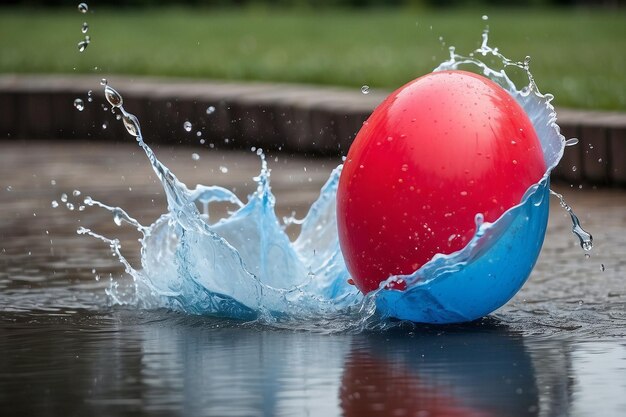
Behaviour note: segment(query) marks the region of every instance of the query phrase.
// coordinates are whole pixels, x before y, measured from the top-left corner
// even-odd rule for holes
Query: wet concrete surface
[[[188,317],[161,311],[152,312],[110,308],[104,291],[110,277],[123,276],[123,269],[104,243],[75,233],[79,225],[121,239],[125,255],[135,264],[138,259],[137,232],[130,227],[116,227],[109,212],[90,207],[79,209],[85,195],[122,208],[146,225],[166,211],[162,190],[137,144],[87,141],[58,142],[33,140],[0,142],[0,415],[243,415],[401,415],[443,415],[618,416],[626,412],[624,373],[626,354],[626,193],[618,190],[570,187],[567,183],[554,184],[552,189],[563,194],[594,238],[594,247],[587,258],[571,231],[570,217],[553,198],[547,235],[539,260],[527,284],[509,303],[481,323],[458,327],[422,327],[379,334],[325,335],[254,328],[240,329],[236,324],[200,317]],[[181,146],[154,148],[159,157],[190,188],[197,183],[221,185],[232,189],[243,199],[256,188],[252,178],[260,172],[260,159],[252,152],[225,152]],[[278,214],[303,217],[339,159],[311,159],[277,153],[268,155]]]
[[[113,272],[122,270],[100,241],[75,235],[78,226],[88,227],[99,233],[120,238],[126,256],[135,263],[138,255],[137,234],[131,227],[117,227],[107,212],[90,207],[79,211],[83,198],[88,195],[107,204],[121,207],[146,226],[167,210],[161,187],[140,149],[133,143],[18,141],[0,143],[1,212],[0,229],[2,236],[0,255],[4,265],[38,264],[37,257],[43,256],[50,272],[57,265],[63,265],[62,270],[95,268],[104,264]],[[533,322],[573,329],[584,329],[583,334],[625,335],[626,330],[612,322],[626,324],[626,251],[626,193],[618,190],[573,187],[560,183],[552,185],[554,190],[561,193],[579,216],[583,226],[594,236],[594,249],[588,254],[582,251],[572,233],[570,218],[554,198],[551,204],[550,220],[545,242],[537,265],[527,285],[504,310],[508,319]],[[222,152],[180,146],[154,148],[158,156],[190,188],[198,183],[224,186],[235,191],[243,201],[256,188],[253,179],[260,171],[260,161],[254,152]],[[267,155],[270,168],[272,189],[276,196],[278,217],[293,215],[303,217],[339,159],[310,159],[278,153]],[[73,211],[68,209],[62,199],[63,193],[74,207]],[[294,226],[290,231],[293,237],[299,232]],[[567,306],[568,315],[558,309]],[[79,254],[84,251],[91,255],[84,257]],[[60,205],[52,208],[53,200]],[[191,158],[195,152],[200,159]]]

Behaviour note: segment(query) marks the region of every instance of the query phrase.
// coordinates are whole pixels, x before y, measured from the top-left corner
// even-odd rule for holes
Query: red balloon
[[[364,293],[377,289],[382,281],[393,275],[413,273],[438,253],[447,254],[460,250],[468,243],[476,231],[475,215],[482,212],[485,221],[494,222],[508,209],[519,203],[526,190],[541,179],[546,170],[541,146],[531,122],[523,109],[507,91],[485,77],[464,71],[440,71],[423,76],[398,89],[383,101],[364,124],[350,148],[340,178],[337,195],[337,218],[340,245],[349,271],[355,284]]]

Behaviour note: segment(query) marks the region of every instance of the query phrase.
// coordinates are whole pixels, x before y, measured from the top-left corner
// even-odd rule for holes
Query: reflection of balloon
[[[392,364],[379,361],[373,358],[366,353],[355,353],[352,357],[353,362],[346,370],[340,396],[342,408],[346,417],[372,415],[374,411],[379,415],[394,416],[392,415],[413,416],[425,415],[431,417],[483,417],[494,416],[494,414],[465,406],[448,391],[445,386],[440,387],[428,385],[428,380],[423,380],[417,376],[398,369]],[[390,386],[389,380],[394,381]]]
[[[536,416],[538,411],[538,398],[532,364],[521,339],[502,329],[485,329],[474,325],[464,329],[433,332],[427,329],[418,329],[415,337],[409,337],[405,334],[361,335],[353,339],[351,354],[347,357],[339,396],[345,417],[374,415],[389,416],[395,415],[462,416],[510,416],[519,415]]]
[[[341,248],[348,268],[357,286],[365,293],[378,288],[380,282],[392,275],[411,274],[438,253],[452,253],[464,247],[475,233],[475,214],[482,213],[485,221],[493,222],[506,210],[519,203],[525,191],[540,180],[546,170],[541,147],[532,124],[522,107],[503,89],[487,78],[463,71],[443,71],[427,75],[411,82],[390,95],[373,113],[360,131],[350,149],[342,172],[337,195],[337,218]]]

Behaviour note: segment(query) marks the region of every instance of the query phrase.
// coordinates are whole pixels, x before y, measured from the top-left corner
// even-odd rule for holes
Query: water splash
[[[261,163],[260,174],[253,179],[258,185],[245,204],[231,191],[222,187],[198,185],[192,191],[161,163],[143,138],[138,118],[124,109],[122,96],[105,82],[105,97],[110,104],[121,112],[124,125],[143,150],[165,191],[168,211],[150,226],[144,226],[121,209],[86,198],[84,203],[111,211],[115,224],[133,225],[141,235],[141,269],[135,269],[124,259],[119,242],[82,227],[78,233],[92,235],[108,244],[132,278],[132,286],[114,282],[108,292],[114,302],[148,308],[162,307],[193,314],[210,314],[239,319],[257,320],[275,326],[323,329],[330,331],[396,326],[384,317],[403,317],[418,321],[445,322],[470,320],[493,311],[505,302],[521,287],[531,270],[542,243],[547,219],[550,172],[562,157],[565,141],[556,124],[556,114],[551,104],[552,96],[540,93],[530,72],[528,58],[521,62],[510,60],[488,45],[488,35],[485,31],[481,47],[465,58],[450,48],[450,59],[442,63],[435,71],[456,69],[470,65],[506,89],[527,112],[538,134],[548,169],[540,182],[529,188],[519,205],[512,208],[494,223],[487,223],[478,216],[476,220],[477,234],[463,250],[449,255],[438,255],[412,275],[391,277],[376,291],[364,296],[351,284],[338,243],[335,213],[335,196],[342,165],[333,171],[305,218],[300,221],[301,233],[292,243],[284,230],[294,219],[279,220],[274,212],[275,201],[270,185],[270,173],[262,150],[257,150]],[[455,307],[454,300],[442,298],[437,292],[466,281],[472,282],[465,295],[486,301],[471,311],[461,311]],[[216,202],[228,202],[237,208],[226,217],[221,219],[209,219],[209,206]],[[528,75],[528,84],[518,90],[504,70],[511,66],[522,69]],[[497,281],[485,266],[498,261],[510,268]],[[478,59],[478,55],[493,55],[504,65],[502,69],[493,69]],[[392,282],[406,282],[407,291],[390,290]],[[490,297],[496,286],[504,286],[505,297]]]
[[[562,195],[551,190],[550,191],[551,195],[555,196],[559,201],[561,207],[565,209],[570,216],[572,223],[572,232],[579,240],[580,245],[583,250],[587,251],[591,251],[593,244],[593,238],[591,234],[586,231],[581,227],[580,222],[578,218],[575,214],[572,209],[565,201]]]

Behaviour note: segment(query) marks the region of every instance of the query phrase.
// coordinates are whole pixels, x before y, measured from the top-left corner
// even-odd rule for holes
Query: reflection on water
[[[104,196],[144,217],[139,220],[148,223],[162,212],[162,198],[141,155],[132,155],[135,145],[69,144],[2,142],[0,150],[0,416],[114,416],[147,415],[188,416],[332,416],[453,415],[473,416],[626,416],[626,341],[626,293],[623,280],[625,239],[623,209],[626,203],[625,193],[600,191],[568,196],[580,213],[594,213],[584,218],[598,241],[591,258],[584,258],[570,233],[570,219],[555,204],[542,255],[528,283],[513,301],[487,320],[463,326],[429,327],[402,326],[391,331],[336,334],[291,331],[160,311],[140,311],[108,307],[104,290],[111,276],[118,278],[123,272],[100,242],[75,235],[78,225],[121,237],[123,248],[132,255],[137,236],[131,228],[116,228],[107,212],[52,209],[50,202],[75,189],[77,175],[81,180],[83,195]],[[279,160],[274,166],[274,189],[283,205],[278,208],[280,216],[306,208],[336,162],[296,160],[291,166]],[[189,163],[191,150],[180,149],[160,154],[189,183],[206,182],[207,172],[224,164],[233,169],[221,177],[225,187],[240,187],[258,172],[258,159],[253,155],[203,153],[197,170]],[[244,197],[255,185],[236,190]]]
[[[452,329],[420,329],[410,338],[405,334],[360,336],[353,342],[351,352],[345,366],[341,396],[341,404],[346,416],[357,416],[366,415],[373,410],[381,411],[381,415],[410,415],[445,416],[477,416],[538,415],[538,396],[533,365],[521,336],[508,331],[506,327],[487,324]]]
[[[384,333],[366,333],[351,335],[320,335],[308,332],[277,331],[215,319],[180,315],[165,311],[145,312],[114,310],[97,313],[82,312],[54,317],[33,313],[5,313],[0,324],[0,414],[5,415],[89,415],[98,416],[148,414],[209,416],[272,416],[276,415],[349,416],[557,416],[620,415],[626,405],[623,395],[626,385],[621,368],[626,362],[626,347],[617,341],[573,342],[527,338],[494,320],[447,328],[406,328]]]

